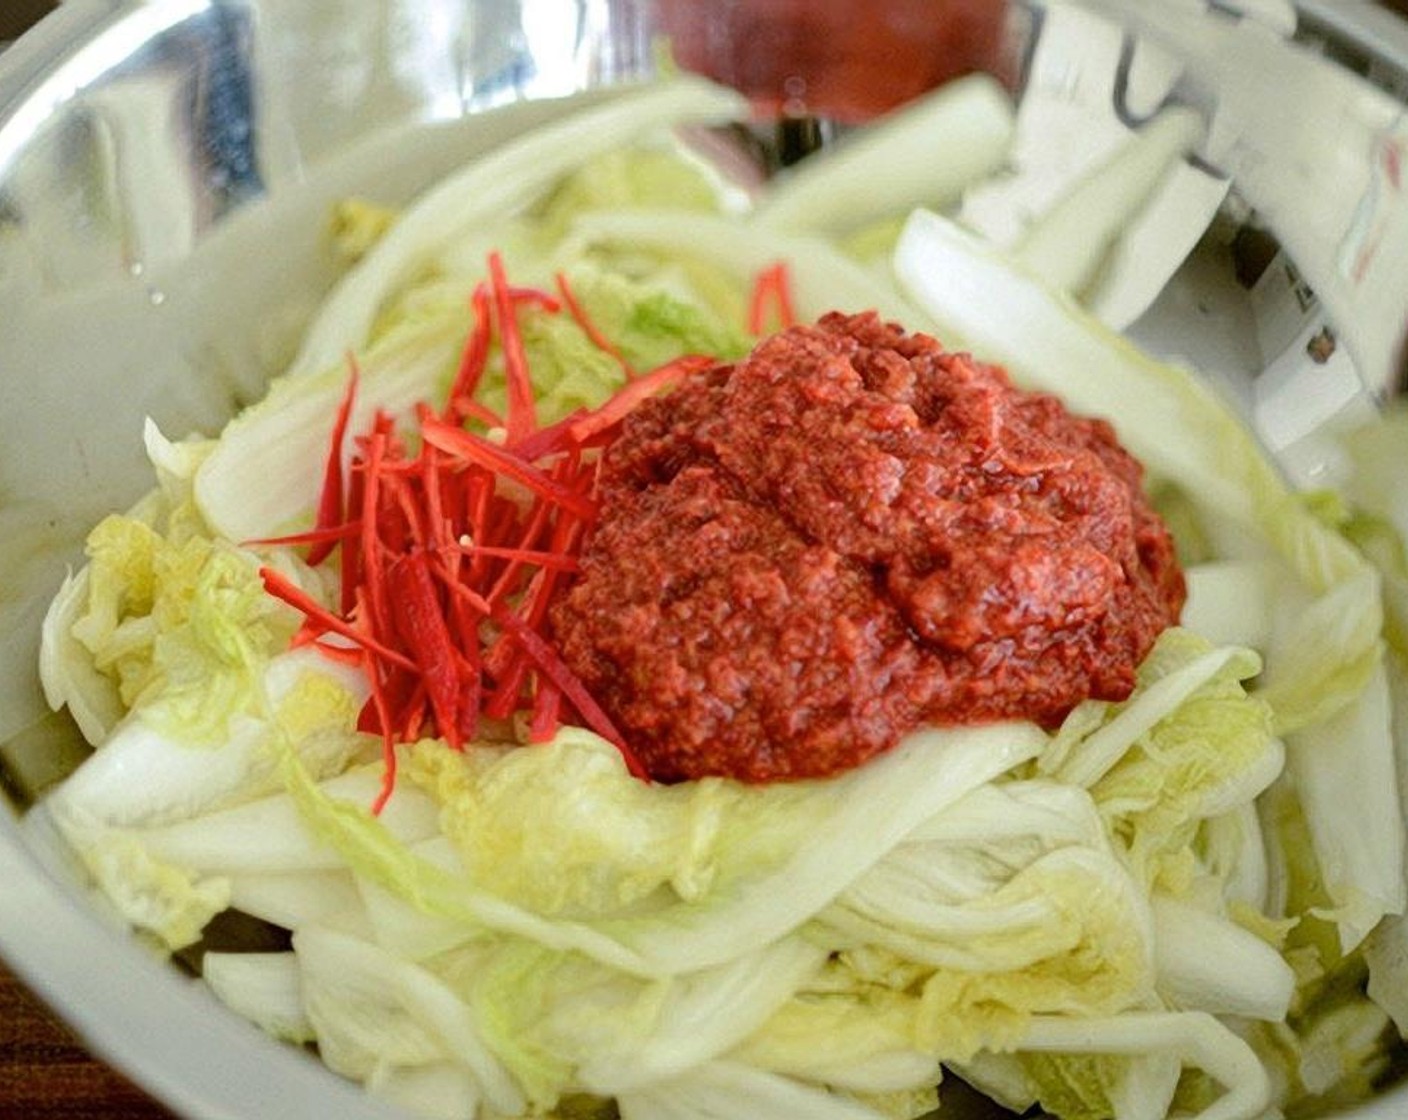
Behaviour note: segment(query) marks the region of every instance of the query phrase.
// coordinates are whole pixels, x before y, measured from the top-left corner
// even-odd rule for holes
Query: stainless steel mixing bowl
[[[148,470],[136,432],[149,414],[169,433],[215,428],[289,357],[300,326],[334,275],[321,240],[331,201],[359,190],[396,204],[466,159],[555,112],[554,98],[606,88],[650,71],[656,7],[639,0],[70,0],[0,58],[0,621],[0,781],[11,798],[0,814],[0,952],[94,1047],[180,1113],[209,1118],[301,1116],[386,1117],[388,1109],[220,1009],[202,988],[122,934],[77,886],[54,845],[21,827],[18,810],[76,761],[72,738],[44,707],[34,670],[38,623],[63,567],[91,523],[145,490]],[[1247,337],[1246,294],[1220,278],[1192,277],[1227,314],[1193,340],[1168,300],[1137,325],[1148,345],[1212,360],[1294,472],[1316,475],[1315,430],[1333,416],[1370,408],[1400,387],[1408,296],[1408,203],[1397,162],[1407,150],[1408,29],[1385,9],[1352,0],[1299,4],[1301,47],[1284,40],[1291,5],[1273,0],[1215,4],[1217,33],[1188,37],[1179,16],[1203,4],[1089,0],[1086,7],[1128,21],[1187,62],[1181,95],[1204,107],[1239,98],[1242,131],[1221,148],[1243,208],[1273,217],[1282,248],[1310,277],[1345,352],[1306,412],[1303,368],[1272,376]],[[1384,1120],[1408,1110],[1408,1089],[1368,1105],[1359,1115]],[[1015,8],[1014,43],[1027,42],[1043,5]],[[1335,67],[1305,65],[1310,56],[1334,58]]]

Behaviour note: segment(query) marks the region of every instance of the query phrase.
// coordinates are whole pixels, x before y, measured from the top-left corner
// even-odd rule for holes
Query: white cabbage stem
[[[1155,1053],[1173,1054],[1185,1064],[1204,1071],[1228,1090],[1193,1120],[1251,1120],[1261,1114],[1271,1100],[1271,1081],[1260,1060],[1247,1044],[1210,1014],[1199,1012],[1140,1012],[1093,1020],[1035,1018],[1018,1049],[1063,1054],[1099,1054],[1139,1056]]]

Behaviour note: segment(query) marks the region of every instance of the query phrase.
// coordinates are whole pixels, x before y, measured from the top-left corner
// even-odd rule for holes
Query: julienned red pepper
[[[751,294],[748,312],[748,330],[752,335],[760,337],[767,332],[769,320],[768,313],[770,304],[780,330],[797,324],[797,320],[791,289],[790,274],[784,262],[777,262],[757,274]]]
[[[336,524],[325,529],[315,529],[304,532],[289,534],[268,538],[259,538],[246,541],[246,545],[305,545],[316,546],[324,544],[335,546],[360,532],[361,526],[360,520]],[[310,547],[309,556],[313,556],[316,550]]]
[[[362,527],[360,546],[361,573],[356,585],[365,589],[368,623],[377,634],[384,634],[390,631],[389,618],[385,602],[385,580],[383,546],[380,537],[380,498],[383,462],[386,449],[385,433],[374,430],[366,441],[366,458],[361,472],[364,481],[360,514]]]
[[[639,778],[648,780],[648,773],[604,711],[546,641],[510,612],[498,607],[492,616],[496,622],[505,627],[522,646],[543,673],[575,707],[589,729],[616,746],[621,753],[630,773]]]
[[[459,705],[462,692],[459,669],[460,660],[456,652],[442,603],[424,550],[414,549],[392,561],[388,571],[388,596],[396,630],[404,644],[412,653],[439,731],[453,749],[461,750]]]
[[[388,730],[392,725],[392,718],[381,677],[380,668],[369,656],[363,665],[370,682],[371,699],[363,714],[364,720],[368,709],[375,717],[375,727],[365,726],[363,720],[359,720],[359,730],[380,732],[382,740],[383,772],[382,780],[378,794],[372,805],[372,811],[375,815],[380,813],[394,792],[397,769],[396,742]]]
[[[510,443],[522,438],[537,428],[536,408],[526,355],[519,329],[512,291],[508,284],[501,255],[491,252],[488,263],[492,297],[503,356],[507,401],[506,430]]]
[[[594,321],[590,318],[577,298],[568,278],[564,272],[558,271],[555,277],[555,282],[563,303],[574,320],[596,347],[613,358],[620,366],[628,381],[636,377],[636,372],[618,348],[603,333]]]
[[[462,422],[469,414],[469,402],[473,401],[488,362],[492,336],[492,326],[487,293],[482,284],[475,288],[470,305],[475,320],[463,350],[458,371],[448,396],[446,419],[453,423]]]
[[[326,533],[336,528],[343,519],[343,459],[345,439],[360,373],[354,356],[349,356],[349,374],[348,383],[337,412],[330,441],[314,531]],[[325,536],[312,542],[307,559],[314,566],[330,555],[340,539],[336,536]]]
[[[517,642],[548,679],[573,705],[589,729],[616,746],[621,753],[630,773],[648,781],[648,774],[607,715],[557,655],[549,643],[530,628],[507,607],[492,604],[467,587],[456,587],[455,592],[487,615],[504,630],[505,634]]]
[[[715,363],[710,357],[686,356],[642,375],[634,372],[581,308],[565,276],[557,277],[560,299],[538,289],[510,286],[498,253],[489,258],[489,282],[476,287],[469,302],[473,322],[442,411],[418,404],[419,450],[409,458],[392,417],[380,411],[354,443],[350,472],[343,467],[348,425],[360,379],[355,360],[332,428],[313,530],[261,543],[308,544],[310,563],[320,563],[337,549],[341,588],[338,610],[329,610],[271,568],[260,569],[267,590],[305,615],[295,643],[313,645],[331,658],[363,668],[371,690],[357,726],[382,738],[386,773],[373,810],[380,811],[394,790],[397,744],[435,733],[456,749],[478,735],[480,718],[526,713],[529,742],[548,741],[563,718],[582,723],[618,746],[630,772],[644,779],[646,772],[604,712],[542,634],[552,599],[576,570],[581,541],[596,516],[597,452],[614,438],[621,421],[640,401]],[[566,310],[592,343],[621,362],[628,384],[599,407],[540,428],[515,308],[524,303],[552,315]],[[496,334],[504,364],[509,406],[503,419],[477,399]],[[774,268],[762,289],[786,307],[784,273]],[[474,423],[503,430],[502,444],[467,428]]]
[[[431,418],[423,421],[421,437],[444,452],[487,468],[522,485],[537,494],[560,505],[574,515],[588,520],[595,516],[595,506],[592,500],[565,487],[518,454],[474,433]]]
[[[344,529],[356,524],[357,530],[348,534],[338,549],[339,585],[339,610],[343,617],[350,618],[355,612],[358,591],[362,580],[362,544],[365,528],[361,519],[365,496],[365,473],[360,463],[354,462],[346,487]]]
[[[259,573],[266,591],[301,612],[317,634],[332,632],[347,638],[377,657],[402,668],[415,669],[415,661],[399,651],[381,643],[376,636],[366,633],[350,620],[341,617],[326,609],[310,595],[275,570],[266,566],[260,568]]]
[[[699,372],[715,364],[714,358],[697,355],[686,355],[630,382],[599,408],[574,420],[567,429],[571,442],[580,445],[616,425],[642,401],[653,395],[673,388],[692,373]]]
[[[528,741],[535,744],[550,741],[556,733],[561,720],[562,695],[561,690],[550,681],[539,681],[533,703],[532,716],[529,726]]]

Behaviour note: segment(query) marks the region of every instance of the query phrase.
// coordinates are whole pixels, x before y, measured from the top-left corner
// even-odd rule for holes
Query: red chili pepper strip
[[[531,664],[521,648],[506,640],[501,646],[496,646],[492,652],[500,652],[507,649],[511,657],[499,659],[504,663],[500,681],[483,704],[484,715],[492,719],[507,719],[520,707]]]
[[[518,538],[518,546],[522,549],[532,549],[548,527],[552,510],[548,503],[539,499],[532,508],[525,527]],[[506,601],[518,588],[517,578],[525,571],[525,563],[516,559],[510,559],[486,596],[491,601]]]
[[[319,529],[273,537],[250,539],[241,543],[245,546],[282,546],[329,543],[334,545],[358,534],[361,530],[361,521],[351,521],[323,529]],[[307,562],[313,563],[311,552]]]
[[[359,532],[342,542],[339,554],[339,610],[343,617],[351,617],[354,609],[356,592],[362,581],[362,565],[361,544],[364,528],[358,519]],[[359,515],[364,507],[365,474],[355,459],[347,487],[346,507],[350,515],[353,510]]]
[[[377,666],[368,659],[366,674],[370,682],[371,695],[369,703],[376,716],[380,727],[383,761],[383,774],[378,794],[371,807],[372,815],[380,815],[395,790],[397,768],[396,745],[389,708]]]
[[[579,563],[574,556],[562,553],[544,550],[477,545],[472,543],[462,543],[457,546],[466,556],[480,555],[500,559],[505,559],[565,572],[575,572],[579,570]]]
[[[349,375],[347,386],[336,414],[328,449],[321,492],[315,522],[315,530],[328,530],[339,525],[344,516],[343,446],[359,380],[359,370],[354,356],[348,355]],[[306,560],[312,567],[319,564],[331,554],[339,538],[313,541]]]
[[[356,643],[368,652],[401,667],[414,671],[417,667],[414,661],[380,642],[321,605],[312,597],[277,571],[265,566],[258,570],[266,591],[300,612],[323,631],[340,634]]]
[[[458,555],[451,556],[456,546],[454,534],[446,513],[443,488],[444,474],[441,467],[438,449],[427,443],[423,443],[417,465],[417,477],[420,484],[419,488],[424,504],[428,543],[441,553],[444,560],[458,562]],[[422,405],[417,411],[422,423],[433,414]]]
[[[556,481],[516,453],[468,431],[431,419],[422,424],[422,438],[443,451],[487,468],[521,484],[534,493],[586,520],[594,520],[596,513],[595,503]]]
[[[387,633],[390,629],[385,599],[385,582],[383,548],[379,533],[385,528],[380,524],[382,467],[386,449],[386,436],[377,430],[369,439],[362,473],[364,481],[362,516],[363,531],[361,535],[361,586],[366,588],[366,604],[370,624],[375,632]]]
[[[538,744],[551,741],[560,726],[562,693],[551,681],[540,681],[534,700],[534,705],[528,731],[528,742]]]
[[[459,713],[460,685],[456,653],[424,550],[414,550],[395,560],[388,570],[388,588],[394,623],[402,642],[412,653],[439,731],[453,749],[461,750]]]
[[[540,568],[533,576],[524,594],[523,601],[518,612],[525,623],[536,630],[541,628],[545,622],[552,591],[558,579],[558,572],[549,568]]]
[[[620,350],[601,331],[588,315],[575,294],[565,273],[559,270],[555,276],[555,281],[563,303],[573,319],[596,347],[613,358],[621,367],[627,379],[631,380],[637,375]]]
[[[460,395],[452,397],[449,419],[450,423],[457,423],[467,419],[474,420],[489,428],[503,428],[506,422],[500,415],[477,400]]]
[[[474,324],[464,346],[459,367],[448,397],[447,419],[457,423],[468,414],[461,411],[461,402],[473,399],[487,365],[492,331],[488,294],[482,284],[475,288],[470,301]]]
[[[797,320],[791,292],[790,275],[784,262],[778,262],[757,273],[750,299],[747,322],[748,332],[758,337],[765,333],[768,319],[767,315],[769,302],[773,303],[780,326],[784,328],[795,325]]]
[[[488,539],[486,530],[494,483],[493,477],[485,471],[479,470],[465,471],[466,477],[464,492],[463,523],[467,529],[461,535],[459,540],[474,543]],[[486,570],[492,566],[492,558],[481,555],[471,556],[469,570],[464,574],[463,581],[471,585],[477,585]]]
[[[773,270],[769,268],[759,272],[755,278],[750,297],[747,315],[747,329],[750,334],[756,337],[763,335],[765,327],[767,303],[774,280]]]
[[[592,731],[615,745],[622,755],[628,770],[634,777],[649,781],[648,773],[638,757],[631,751],[624,738],[585,687],[558,656],[548,643],[504,608],[498,608],[492,617],[511,634],[541,671],[574,707]]]
[[[551,424],[538,429],[522,440],[508,444],[509,449],[526,461],[533,462],[567,451],[576,443],[571,434],[571,426],[592,413],[583,408],[577,408],[567,416]]]
[[[548,313],[555,314],[561,311],[561,302],[549,292],[539,288],[528,287],[510,286],[508,290],[510,299],[515,303],[521,303],[535,306]]]
[[[560,519],[550,545],[554,552],[564,557],[569,563],[559,565],[540,563],[540,584],[531,602],[528,617],[537,625],[541,624],[564,573],[573,573],[581,568],[576,558],[579,551],[585,528],[582,523],[565,519]]]
[[[459,596],[451,596],[449,602],[449,621],[453,624],[454,644],[459,656],[461,685],[460,728],[462,739],[472,739],[477,732],[479,712],[482,693],[482,654],[479,630],[481,619]],[[454,529],[452,521],[445,523],[448,541],[440,556],[442,568],[441,581],[449,588],[469,581],[478,561],[471,554],[467,559],[464,544],[453,538]]]
[[[396,542],[396,551],[401,552],[405,551],[408,545],[425,546],[428,542],[428,534],[431,530],[427,527],[421,504],[423,496],[415,493],[406,475],[395,479],[391,488],[391,495],[400,514],[399,524],[404,527],[404,539]]]
[[[393,730],[400,742],[413,742],[421,738],[426,716],[425,707],[427,696],[427,690],[423,684],[415,683],[400,706],[400,713],[393,725]]]
[[[791,273],[785,262],[778,262],[774,267],[775,278],[774,283],[774,291],[780,323],[783,328],[789,328],[796,325],[798,321],[792,293]]]
[[[365,653],[362,649],[336,645],[320,640],[315,639],[310,644],[314,645],[320,654],[328,659],[350,665],[363,665],[365,658]]]
[[[550,566],[541,566],[534,575],[524,596],[518,613],[526,623],[536,629],[540,629],[546,618],[548,608],[560,577],[559,571]],[[573,519],[564,517],[559,519],[554,527],[549,546],[555,553],[569,555],[575,552],[583,534],[583,524]]]
[[[490,254],[488,262],[491,288],[504,363],[507,400],[506,429],[510,443],[520,440],[537,428],[536,407],[526,355],[518,325],[512,293],[508,284],[501,255],[495,252]]]
[[[648,773],[609,718],[578,679],[556,654],[545,640],[529,628],[506,607],[492,605],[467,587],[454,587],[456,593],[464,597],[477,609],[485,613],[519,644],[540,670],[562,693],[587,723],[588,728],[617,747],[626,763],[628,771],[635,776],[648,781]]]
[[[709,368],[716,364],[714,358],[691,355],[682,357],[634,380],[621,389],[598,408],[573,422],[568,430],[573,441],[579,444],[614,426],[646,398],[673,387],[690,374]]]

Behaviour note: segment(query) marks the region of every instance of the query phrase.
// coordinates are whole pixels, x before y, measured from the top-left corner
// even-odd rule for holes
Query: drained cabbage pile
[[[150,424],[144,436],[158,483],[146,500],[93,528],[86,564],[64,582],[44,625],[42,677],[51,705],[68,709],[95,753],[40,806],[124,922],[167,953],[198,945],[210,921],[232,907],[290,932],[283,952],[204,952],[203,979],[226,1004],[282,1040],[313,1044],[329,1068],[427,1116],[909,1120],[937,1107],[955,1078],[1019,1113],[1035,1105],[1066,1120],[1246,1119],[1362,1098],[1387,1071],[1399,1027],[1408,1027],[1404,844],[1395,738],[1404,718],[1408,569],[1382,493],[1294,494],[1242,425],[1198,379],[1141,353],[1110,326],[1166,275],[1101,289],[1089,199],[1112,231],[1110,176],[1176,166],[1197,135],[1182,115],[1133,147],[1026,232],[1023,249],[1001,248],[952,219],[956,201],[1003,166],[1015,123],[1005,92],[986,79],[965,79],[853,146],[816,157],[755,199],[720,179],[671,129],[744,117],[734,95],[681,78],[573,112],[484,156],[400,214],[353,202],[339,213],[342,242],[358,259],[327,299],[290,371],[217,437],[172,439]],[[453,377],[469,324],[466,300],[496,251],[519,285],[547,285],[562,271],[601,330],[640,369],[699,351],[729,359],[747,351],[751,278],[784,261],[800,318],[867,308],[1008,368],[1015,380],[1113,422],[1177,534],[1191,589],[1183,624],[1162,634],[1126,702],[1084,702],[1053,732],[1023,722],[920,731],[866,766],[829,780],[752,787],[719,778],[659,787],[630,777],[615,746],[568,726],[545,745],[513,746],[511,725],[460,753],[433,739],[401,747],[396,790],[379,815],[370,811],[382,778],[381,741],[355,729],[369,687],[356,668],[290,642],[302,617],[263,589],[262,565],[327,605],[337,602],[336,575],[294,546],[249,544],[310,528],[349,350],[360,368],[355,431],[379,408],[406,424],[417,401],[440,400]],[[544,423],[607,398],[625,375],[576,323],[525,306],[520,319]],[[918,170],[856,180],[855,168],[914,147],[917,129],[960,130],[952,183]],[[496,350],[486,393],[505,392]]]

